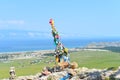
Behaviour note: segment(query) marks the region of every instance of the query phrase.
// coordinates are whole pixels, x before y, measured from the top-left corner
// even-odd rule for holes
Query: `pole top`
[[[53,27],[54,25],[54,20],[51,18],[49,22]]]

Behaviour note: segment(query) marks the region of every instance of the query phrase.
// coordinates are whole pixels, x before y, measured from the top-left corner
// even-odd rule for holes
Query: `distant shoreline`
[[[80,47],[68,48],[70,51],[83,50],[93,50],[91,49],[98,50],[108,50],[115,49],[116,47],[116,49],[120,48],[120,42],[116,41],[118,42],[92,42],[87,45],[83,47]],[[37,50],[33,50],[19,51],[15,51],[5,52],[7,51],[3,52],[0,52],[0,54],[10,54],[23,53],[29,53],[36,52],[40,52],[44,53],[45,52],[49,52],[53,51],[54,53],[54,49],[41,49]]]
[[[47,50],[38,50],[26,51],[19,51],[7,52],[0,52],[0,55],[5,54],[18,54],[31,53],[39,53],[37,52],[42,53],[54,52],[54,50],[52,48],[51,50],[49,49]]]
[[[30,52],[34,51],[47,50],[51,50],[55,49],[55,45],[52,39],[49,40],[49,39],[45,40],[13,40],[1,41],[0,44],[0,54],[2,53],[6,54],[4,53],[9,53],[24,52]],[[120,39],[84,39],[80,38],[82,39],[62,39],[61,41],[65,47],[70,48],[83,48],[89,45],[89,44],[96,43],[94,44],[99,43],[105,43],[109,42],[107,43],[116,42],[120,42]]]
[[[49,49],[47,50],[34,50],[22,51],[16,51],[10,52],[12,51],[8,52],[0,52],[0,54],[8,54],[19,53],[23,53],[30,52],[34,52],[47,51],[52,51],[54,49]]]
[[[47,53],[54,53],[55,50],[53,49],[50,49],[46,50],[37,50],[29,51],[25,51],[11,52],[0,52],[0,55],[5,54],[21,54],[24,53],[22,54],[27,53],[44,53],[42,54]],[[107,51],[109,50],[104,50],[97,48],[99,49],[96,49],[92,48],[94,49],[90,48],[69,48],[70,53],[71,52],[74,52],[84,50],[97,51]]]

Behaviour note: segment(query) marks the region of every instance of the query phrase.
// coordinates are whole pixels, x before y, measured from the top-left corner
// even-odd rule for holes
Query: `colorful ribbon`
[[[52,35],[54,39],[54,42],[56,46],[55,52],[55,56],[56,62],[61,62],[62,60],[66,62],[71,62],[68,60],[70,60],[68,56],[68,49],[64,47],[62,43],[60,42],[60,38],[59,34],[56,29],[54,25],[54,20],[52,19],[50,19],[49,23],[50,23],[52,30]],[[64,60],[64,58],[65,58],[65,59]]]

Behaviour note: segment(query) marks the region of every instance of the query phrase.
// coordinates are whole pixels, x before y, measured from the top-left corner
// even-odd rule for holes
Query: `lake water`
[[[40,40],[0,40],[0,52],[12,52],[27,51],[42,50],[54,49],[55,47],[55,45],[52,39],[46,39],[42,40],[38,39]],[[85,46],[92,42],[109,42],[120,41],[120,39],[114,39],[110,38],[108,39],[69,39],[61,40],[61,41],[65,47],[70,48],[84,47]]]

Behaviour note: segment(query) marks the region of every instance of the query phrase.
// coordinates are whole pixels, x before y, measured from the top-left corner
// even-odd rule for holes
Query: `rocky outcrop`
[[[65,75],[67,77],[67,74],[70,73],[72,74],[72,77],[68,77],[69,78],[71,78],[69,80],[120,80],[120,68],[119,68],[115,70],[111,69],[113,68],[105,69],[89,69],[85,67],[81,67],[83,68],[73,69],[65,69],[61,71],[57,72],[54,72],[46,76],[41,76],[40,77],[41,73],[37,73],[36,75],[24,76],[17,77],[16,80],[67,80],[67,79],[68,78],[64,79]]]

